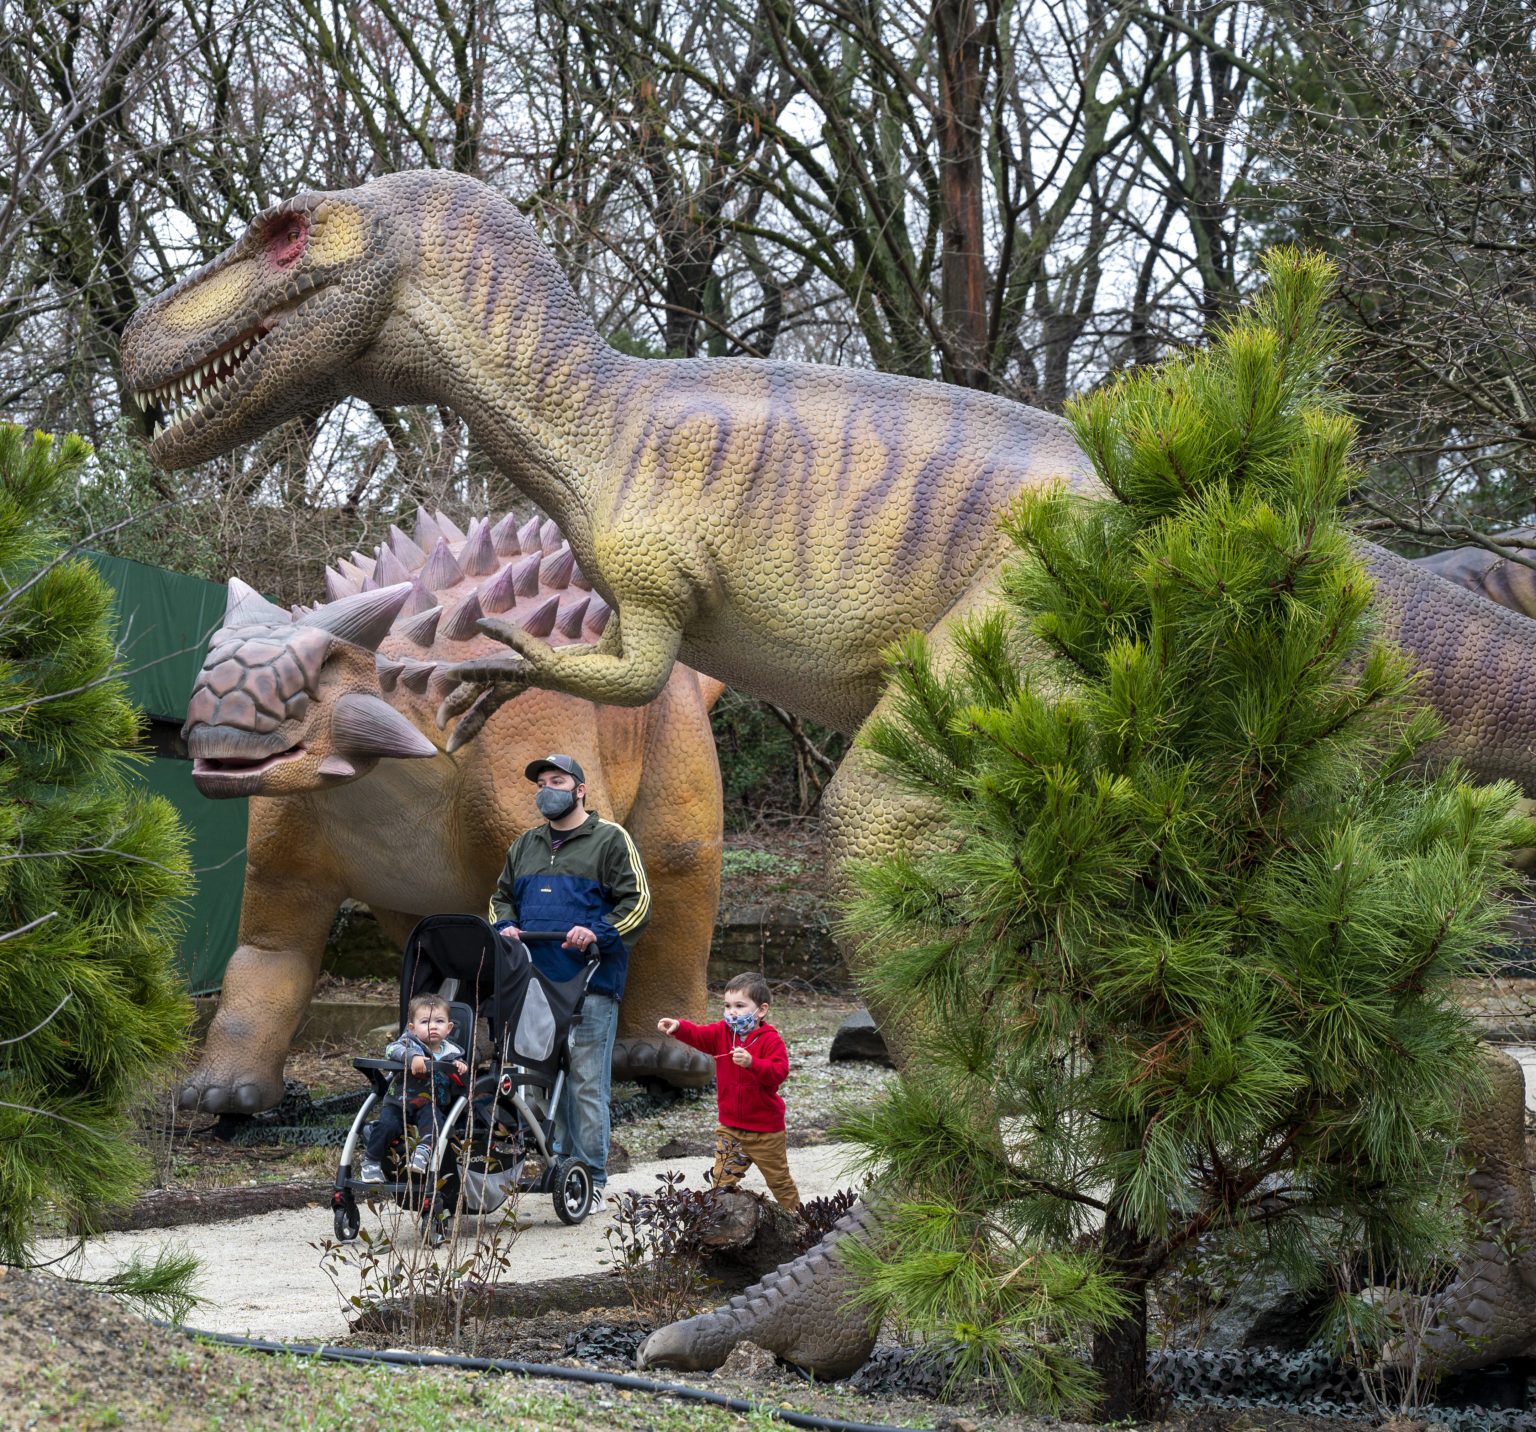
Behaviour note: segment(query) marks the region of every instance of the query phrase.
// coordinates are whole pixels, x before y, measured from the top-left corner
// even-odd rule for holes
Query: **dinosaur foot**
[[[274,1072],[228,1065],[205,1059],[186,1080],[178,1095],[178,1105],[181,1110],[254,1115],[274,1107],[281,1101],[284,1089],[281,1070]]]
[[[668,1038],[639,1036],[616,1039],[613,1051],[611,1069],[613,1080],[659,1081],[681,1088],[704,1088],[714,1078],[714,1062],[711,1057]]]
[[[867,1360],[874,1346],[878,1320],[851,1301],[858,1290],[839,1249],[844,1240],[867,1240],[874,1218],[861,1202],[820,1242],[717,1310],[660,1328],[641,1344],[636,1359],[638,1368],[658,1367],[692,1371],[717,1369],[737,1344],[747,1340],[827,1380],[848,1376]]]

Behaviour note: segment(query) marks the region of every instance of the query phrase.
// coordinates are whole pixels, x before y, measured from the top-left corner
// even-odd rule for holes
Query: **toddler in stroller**
[[[568,982],[549,981],[533,964],[525,942],[537,939],[564,940],[564,932],[523,932],[518,940],[500,934],[478,916],[456,914],[428,916],[415,927],[405,944],[401,976],[401,1022],[407,1022],[418,995],[431,994],[447,1011],[451,1027],[442,1037],[467,1074],[446,1110],[435,1112],[437,1134],[396,1182],[370,1157],[354,1178],[352,1167],[361,1143],[383,1155],[390,1140],[367,1126],[371,1115],[388,1101],[399,1107],[403,1098],[391,1086],[407,1077],[407,1065],[396,1059],[353,1059],[372,1087],[352,1123],[340,1158],[332,1200],[336,1235],[343,1242],[356,1237],[360,1223],[358,1197],[391,1197],[403,1207],[419,1208],[433,1242],[460,1200],[469,1214],[494,1212],[515,1191],[552,1193],[556,1216],[570,1225],[584,1220],[592,1201],[591,1171],[573,1159],[557,1159],[553,1152],[553,1114],[568,1076],[570,1028],[577,1022],[595,960]],[[453,1062],[438,1059],[430,1068],[447,1072]],[[480,1019],[489,1037],[475,1038]]]
[[[385,1059],[404,1063],[403,1075],[396,1075],[381,1105],[378,1118],[367,1140],[367,1155],[358,1178],[365,1183],[383,1183],[382,1161],[401,1139],[408,1124],[418,1138],[409,1165],[416,1173],[426,1173],[439,1120],[452,1106],[454,1092],[466,1087],[467,1066],[462,1058],[464,1049],[447,1037],[454,1023],[448,1002],[436,994],[420,994],[411,1000],[406,1030],[385,1049]]]

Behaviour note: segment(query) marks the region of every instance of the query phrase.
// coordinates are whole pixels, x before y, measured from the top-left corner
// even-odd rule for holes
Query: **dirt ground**
[[[490,1378],[449,1371],[362,1369],[231,1350],[150,1325],[108,1298],[48,1275],[0,1270],[0,1428],[7,1432],[35,1429],[213,1432],[214,1428],[259,1432],[343,1428],[351,1432],[418,1432],[485,1426],[517,1432],[712,1432],[716,1429],[762,1429],[782,1424],[695,1408],[636,1392],[543,1379]],[[714,1392],[856,1421],[967,1432],[1089,1432],[1087,1425],[912,1398],[867,1397],[835,1386],[818,1389],[776,1370],[688,1377],[686,1381]],[[1149,1432],[1359,1432],[1372,1424],[1301,1417],[1272,1409],[1176,1410],[1166,1422],[1140,1423]],[[508,1349],[544,1361],[571,1361],[548,1356],[588,1315],[545,1317],[536,1328],[509,1332]],[[613,1324],[627,1315],[604,1309],[599,1316]]]

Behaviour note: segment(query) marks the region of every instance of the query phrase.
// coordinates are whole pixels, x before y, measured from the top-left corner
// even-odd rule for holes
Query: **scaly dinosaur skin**
[[[599,633],[609,613],[591,593],[553,523],[478,523],[466,537],[444,517],[420,513],[413,541],[395,528],[389,544],[326,572],[329,604],[290,616],[237,581],[190,700],[185,732],[199,790],[214,798],[250,795],[249,852],[240,933],[202,1060],[181,1092],[182,1106],[257,1112],[281,1098],[283,1059],[309,1000],[336,907],[347,896],[367,901],[397,945],[422,914],[458,910],[483,913],[510,842],[537,818],[523,767],[553,749],[573,753],[586,770],[591,808],[628,825],[646,861],[653,907],[651,927],[632,951],[613,1073],[701,1087],[713,1077],[712,1060],[656,1033],[656,1019],[681,1007],[706,1018],[706,969],[718,894],[722,830],[719,774],[707,712],[721,685],[678,665],[658,699],[643,708],[602,707],[562,694],[530,691],[498,712],[472,746],[449,756],[432,720],[441,665],[493,644],[474,629],[474,618],[489,609],[561,643]]]
[[[284,420],[350,394],[380,403],[435,402],[463,415],[481,451],[557,521],[614,616],[595,647],[558,649],[492,618],[481,625],[517,654],[463,662],[438,722],[460,717],[448,749],[468,741],[498,703],[534,686],[626,706],[653,698],[677,659],[801,714],[855,733],[878,707],[888,643],[914,630],[928,633],[938,660],[949,659],[956,622],[988,608],[1006,549],[997,520],[1021,487],[1060,481],[1097,494],[1089,465],[1061,420],[988,394],[873,372],[749,360],[642,361],[617,353],[600,338],[538,236],[505,199],[462,175],[396,174],[354,191],[301,195],[258,218],[237,246],[140,310],[124,336],[124,377],[147,407],[188,410],[151,443],[151,458],[170,468],[216,457]],[[1367,547],[1383,629],[1418,657],[1448,728],[1443,746],[1483,776],[1507,776],[1536,792],[1536,627],[1379,548]],[[826,847],[833,876],[848,858],[919,844],[933,833],[935,812],[894,795],[856,745],[824,796]],[[802,1353],[818,1372],[844,1365],[847,1347],[822,1367],[796,1333],[843,1302],[829,1258],[790,1301],[760,1297],[728,1320],[732,1338]],[[658,1365],[716,1365],[728,1350],[723,1321],[702,1319],[655,1336],[646,1357]],[[1060,680],[1036,644],[1020,638],[1020,660],[1043,681]],[[883,1020],[898,1064],[913,1052],[906,1032]]]

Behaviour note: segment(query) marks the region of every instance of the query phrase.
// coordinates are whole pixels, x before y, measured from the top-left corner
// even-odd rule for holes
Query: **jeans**
[[[605,1187],[610,1136],[611,1059],[617,1031],[619,1003],[609,995],[588,993],[579,1022],[570,1035],[570,1068],[555,1119],[554,1150],[560,1157],[572,1157],[589,1166],[595,1187]]]
[[[382,1103],[374,1129],[366,1144],[366,1155],[371,1162],[380,1163],[393,1145],[404,1135],[404,1124],[407,1118],[411,1126],[430,1147],[436,1132],[437,1112],[434,1102],[429,1099],[403,1109],[401,1096],[392,1092]]]

